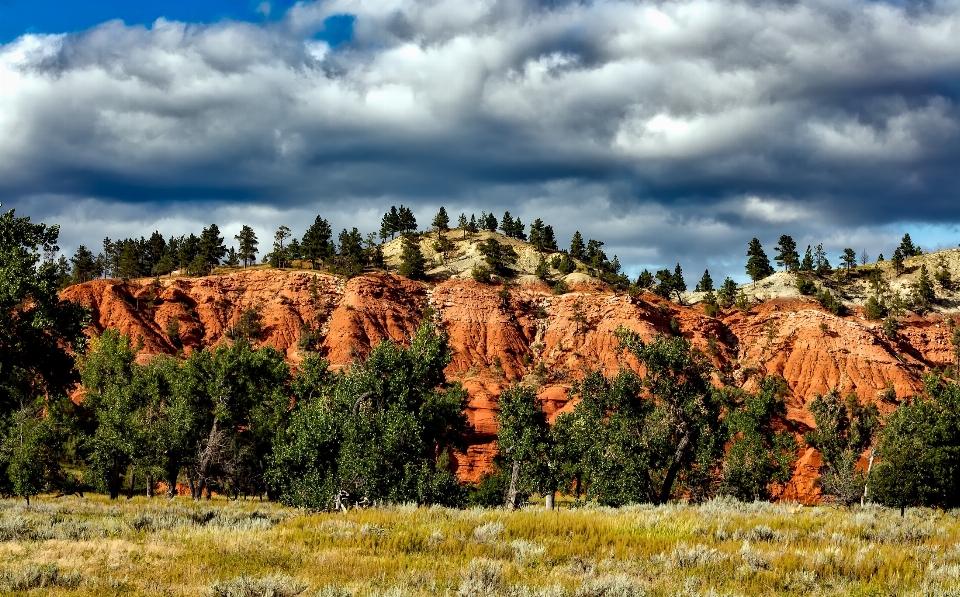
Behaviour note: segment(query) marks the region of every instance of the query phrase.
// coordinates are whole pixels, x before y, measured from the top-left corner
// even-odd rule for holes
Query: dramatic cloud
[[[230,22],[202,26],[159,20],[150,29],[110,22],[78,35],[28,35],[0,48],[0,201],[43,219],[61,218],[66,242],[96,244],[107,230],[138,235],[156,228],[185,232],[219,216],[221,227],[249,222],[264,230],[283,222],[296,229],[318,212],[338,225],[375,229],[381,212],[392,203],[412,205],[424,224],[441,203],[454,213],[509,210],[527,222],[542,216],[566,238],[576,229],[604,241],[632,269],[681,261],[691,277],[704,267],[742,277],[743,255],[748,238],[758,235],[770,254],[780,233],[792,233],[800,241],[889,252],[902,227],[932,225],[930,238],[945,242],[960,218],[960,2],[902,6],[876,2],[752,2],[720,1],[550,3],[446,0],[335,0],[298,5],[267,26]],[[335,27],[346,41],[333,46],[317,39]]]

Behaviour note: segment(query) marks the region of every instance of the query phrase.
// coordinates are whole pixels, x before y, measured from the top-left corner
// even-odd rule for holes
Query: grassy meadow
[[[112,502],[94,495],[86,497],[39,498],[28,507],[23,501],[0,500],[0,593],[18,595],[102,595],[321,596],[325,597],[433,595],[609,597],[723,595],[960,595],[960,514],[910,509],[902,520],[897,511],[873,507],[850,509],[715,500],[702,505],[639,506],[617,509],[586,507],[548,511],[534,506],[515,512],[484,509],[459,510],[400,506],[357,510],[346,513],[309,513],[261,501],[135,499]]]

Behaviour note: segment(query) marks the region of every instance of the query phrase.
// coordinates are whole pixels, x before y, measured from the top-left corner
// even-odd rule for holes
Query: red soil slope
[[[920,375],[929,368],[953,362],[948,330],[939,316],[907,318],[896,341],[886,338],[880,326],[856,313],[843,319],[823,311],[816,303],[795,299],[772,299],[744,313],[731,308],[716,318],[705,317],[701,307],[682,307],[649,294],[636,298],[585,285],[563,296],[554,296],[543,286],[514,287],[503,296],[498,288],[466,280],[451,280],[432,286],[387,274],[366,275],[347,281],[323,274],[258,270],[204,278],[163,280],[158,289],[146,282],[131,285],[103,279],[65,289],[62,297],[88,305],[93,311],[92,333],[111,326],[143,342],[141,358],[160,353],[173,354],[179,349],[168,335],[171,319],[179,320],[179,343],[185,353],[225,341],[225,333],[246,308],[260,308],[264,326],[261,344],[274,346],[296,364],[303,356],[297,345],[305,324],[322,334],[322,351],[335,366],[345,366],[385,338],[406,341],[418,326],[428,305],[449,335],[454,357],[447,371],[449,378],[463,382],[471,397],[467,413],[474,430],[467,453],[456,456],[459,478],[475,481],[489,468],[495,449],[497,396],[504,385],[523,378],[541,383],[540,396],[551,419],[574,406],[567,396],[572,383],[594,368],[612,375],[620,366],[637,367],[637,363],[619,353],[613,331],[622,325],[648,338],[670,331],[672,319],[680,333],[711,357],[726,377],[750,389],[757,375],[782,375],[791,387],[787,427],[799,435],[813,424],[805,405],[818,394],[836,388],[879,403],[884,412],[894,407],[880,398],[890,385],[901,399],[920,388]],[[820,455],[804,448],[796,464],[794,477],[780,492],[780,497],[807,502],[817,501],[816,474]]]

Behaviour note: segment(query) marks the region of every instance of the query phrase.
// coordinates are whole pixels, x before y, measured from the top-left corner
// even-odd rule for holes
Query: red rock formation
[[[100,280],[65,289],[62,297],[89,305],[93,313],[92,333],[111,326],[143,342],[141,355],[169,354],[217,345],[246,308],[260,309],[264,328],[259,344],[274,346],[295,363],[303,356],[297,345],[305,325],[314,328],[323,337],[321,349],[335,367],[347,365],[385,338],[406,342],[419,324],[428,305],[449,335],[453,358],[446,372],[451,379],[463,382],[470,395],[467,415],[475,430],[466,453],[454,456],[460,478],[474,482],[488,469],[495,451],[495,403],[502,387],[519,379],[538,380],[544,407],[551,419],[573,407],[568,393],[572,383],[594,368],[612,375],[620,366],[638,367],[635,360],[620,353],[613,332],[622,325],[648,339],[675,329],[711,358],[723,376],[751,390],[758,375],[776,374],[785,377],[791,390],[786,426],[798,435],[814,424],[806,405],[816,395],[837,387],[843,393],[854,392],[864,401],[877,401],[890,385],[901,398],[918,390],[924,370],[953,362],[950,332],[940,316],[904,318],[897,340],[886,338],[880,325],[857,314],[842,318],[823,311],[816,303],[800,299],[773,299],[744,312],[729,308],[716,318],[705,317],[701,306],[684,307],[647,293],[638,299],[586,284],[575,286],[575,291],[556,297],[543,285],[528,285],[507,290],[462,279],[445,281],[433,287],[389,274],[366,275],[347,281],[321,273],[256,270],[203,278],[163,280],[157,288],[149,280],[131,284]],[[820,455],[805,448],[795,466],[795,477],[779,492],[781,498],[809,502],[819,499],[815,482]],[[170,321],[179,320],[179,343],[169,337]],[[894,406],[880,401],[881,410],[888,411]]]

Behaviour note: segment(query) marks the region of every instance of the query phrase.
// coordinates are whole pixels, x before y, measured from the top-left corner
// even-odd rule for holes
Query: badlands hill
[[[141,359],[218,345],[247,308],[259,309],[263,326],[258,343],[278,348],[294,364],[304,358],[301,336],[309,331],[316,340],[314,347],[338,367],[345,366],[385,338],[405,342],[427,314],[447,331],[454,354],[447,377],[462,382],[471,395],[467,414],[475,430],[466,453],[455,455],[459,478],[475,482],[490,467],[495,450],[497,396],[505,385],[521,380],[538,385],[543,406],[553,420],[559,411],[572,409],[569,393],[573,383],[595,368],[612,375],[619,367],[638,365],[618,353],[613,331],[622,325],[651,340],[657,334],[680,333],[710,357],[724,379],[750,389],[759,375],[775,374],[785,377],[791,390],[786,427],[799,435],[814,423],[805,406],[818,394],[835,389],[878,403],[884,413],[895,408],[889,388],[901,399],[919,390],[923,372],[955,362],[944,312],[958,304],[952,294],[942,295],[939,310],[921,316],[907,312],[895,337],[887,337],[880,322],[867,319],[860,305],[866,300],[866,283],[856,279],[848,292],[849,313],[841,318],[822,309],[817,302],[796,292],[792,274],[779,273],[743,289],[757,299],[749,310],[726,309],[708,318],[695,293],[689,293],[683,306],[646,292],[636,296],[612,290],[581,271],[566,276],[570,292],[558,296],[531,274],[540,258],[531,245],[497,235],[498,240],[515,245],[519,254],[516,282],[508,286],[480,284],[469,278],[469,271],[480,260],[476,238],[459,241],[442,259],[432,249],[433,237],[421,240],[425,256],[433,263],[432,282],[417,282],[388,273],[370,273],[348,280],[317,271],[268,269],[226,270],[207,277],[133,281],[99,280],[67,288],[62,297],[88,305],[93,313],[92,334],[111,327],[142,341]],[[808,502],[819,499],[815,481],[820,458],[812,448],[801,448],[793,479],[779,493],[780,497]],[[934,263],[938,253],[907,260],[908,272],[895,280],[888,264],[884,272],[892,288],[906,288],[923,262]],[[384,245],[386,263],[397,264],[399,241]],[[960,264],[960,251],[946,251],[952,269]]]

